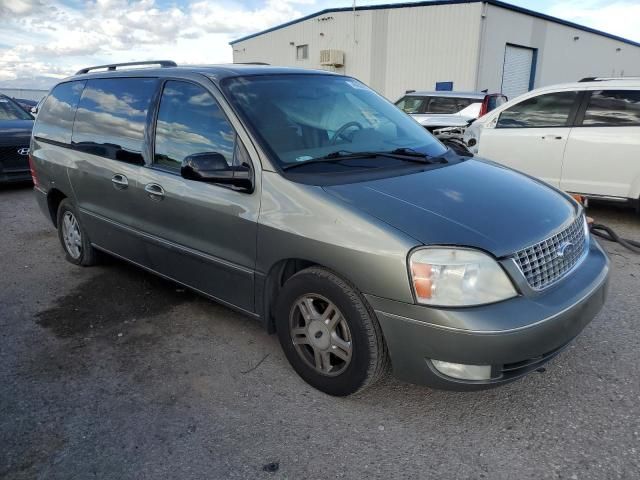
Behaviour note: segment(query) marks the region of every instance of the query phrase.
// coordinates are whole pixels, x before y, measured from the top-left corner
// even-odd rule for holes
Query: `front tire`
[[[276,312],[276,326],[280,342],[287,358],[298,374],[310,385],[330,395],[346,396],[362,390],[373,384],[387,371],[388,355],[380,327],[374,314],[361,295],[353,286],[330,271],[319,267],[311,267],[295,274],[286,282],[279,297]]]
[[[81,224],[78,213],[72,202],[68,199],[64,199],[60,204],[58,209],[57,216],[58,235],[67,259],[72,264],[86,266],[94,265],[97,260],[97,253],[91,244],[86,231]]]

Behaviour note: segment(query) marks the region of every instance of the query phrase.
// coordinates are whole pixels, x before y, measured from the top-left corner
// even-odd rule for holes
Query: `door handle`
[[[145,185],[144,189],[152,200],[160,201],[164,197],[165,193],[164,189],[160,185],[153,183]]]
[[[543,140],[548,139],[562,140],[563,138],[562,136],[552,135],[545,135],[541,137]]]
[[[114,188],[121,190],[126,189],[128,186],[128,181],[127,177],[122,174],[115,174],[112,178],[111,180],[114,185]]]

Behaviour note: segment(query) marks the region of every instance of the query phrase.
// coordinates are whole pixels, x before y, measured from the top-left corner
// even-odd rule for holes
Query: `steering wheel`
[[[359,122],[355,121],[350,121],[341,126],[334,134],[332,138],[330,140],[330,144],[333,145],[337,142],[338,138],[343,135],[345,131],[352,127],[357,127],[359,131],[360,130],[364,129],[363,128],[361,124]]]

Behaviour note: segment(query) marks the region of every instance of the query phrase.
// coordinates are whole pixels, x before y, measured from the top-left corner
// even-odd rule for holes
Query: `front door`
[[[153,269],[217,299],[249,311],[254,311],[254,272],[256,256],[257,219],[259,207],[259,187],[251,193],[220,185],[185,179],[180,174],[181,163],[188,156],[201,153],[219,153],[231,165],[250,161],[244,145],[212,94],[203,87],[186,81],[170,80],[164,84],[157,115],[153,164],[142,169],[139,179],[142,188],[138,202],[141,208],[140,227],[144,234]]]
[[[501,112],[494,127],[483,129],[479,143],[478,155],[536,177],[559,188],[564,152],[577,106],[578,93],[573,91],[544,94],[526,99]]]

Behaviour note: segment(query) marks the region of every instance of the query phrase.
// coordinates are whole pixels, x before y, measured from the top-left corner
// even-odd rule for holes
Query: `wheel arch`
[[[287,280],[296,273],[307,268],[314,266],[325,268],[327,267],[316,262],[310,260],[299,258],[286,258],[278,261],[272,265],[268,272],[264,277],[260,288],[257,289],[256,302],[260,313],[263,320],[263,324],[268,333],[272,334],[276,332],[274,312],[276,303],[281,290]]]
[[[66,198],[69,198],[62,191],[56,188],[51,188],[47,193],[47,204],[50,216],[54,226],[57,228],[57,214],[60,203]]]

